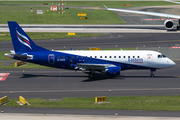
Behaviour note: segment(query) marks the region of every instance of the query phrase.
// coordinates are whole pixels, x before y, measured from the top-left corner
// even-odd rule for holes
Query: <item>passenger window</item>
[[[125,56],[124,57],[125,59]]]
[[[130,58],[130,56],[127,57]]]
[[[92,58],[92,56],[89,57]]]
[[[104,57],[107,58],[107,56]]]
[[[97,58],[97,56],[94,57]]]
[[[83,56],[80,57],[83,58]]]
[[[113,57],[116,58],[116,56]]]
[[[111,58],[111,56],[108,57]]]
[[[72,60],[74,57],[75,56],[72,56]]]
[[[78,58],[78,56],[75,57]]]
[[[57,57],[60,58],[60,56]]]
[[[64,58],[64,56],[61,57]]]
[[[121,56],[118,57],[121,58]]]
[[[102,58],[102,56],[99,57]]]
[[[86,58],[87,60],[87,55]]]
[[[139,56],[136,57],[139,58]]]
[[[132,57],[135,58],[135,56]]]

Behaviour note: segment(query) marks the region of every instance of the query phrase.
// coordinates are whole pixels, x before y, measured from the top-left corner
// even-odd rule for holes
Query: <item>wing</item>
[[[99,64],[85,63],[77,63],[76,66],[81,69],[84,70],[102,70],[108,67],[116,67],[116,65],[110,64]]]
[[[177,2],[169,0],[165,0],[163,1],[174,3],[180,4],[180,2]]]
[[[163,17],[172,18],[180,19],[180,15],[176,15],[163,13],[151,12],[142,11],[130,10],[122,9],[108,8],[103,4],[107,10],[116,11],[122,12],[133,13],[141,14],[155,16],[159,16]]]

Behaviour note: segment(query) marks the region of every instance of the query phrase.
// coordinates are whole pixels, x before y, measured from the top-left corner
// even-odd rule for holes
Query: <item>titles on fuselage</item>
[[[143,59],[141,58],[128,58],[128,62],[137,63],[143,63]]]

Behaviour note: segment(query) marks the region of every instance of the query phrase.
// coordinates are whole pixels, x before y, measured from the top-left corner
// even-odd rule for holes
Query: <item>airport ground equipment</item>
[[[95,97],[95,102],[106,102],[106,97],[104,96],[100,96],[102,97]]]
[[[26,105],[27,103],[27,102],[24,97],[20,96],[19,95],[19,100],[22,104]]]
[[[75,35],[75,33],[68,33],[68,35]]]
[[[9,97],[5,96],[1,98],[0,99],[0,105],[4,104],[4,103],[8,102],[8,98]]]

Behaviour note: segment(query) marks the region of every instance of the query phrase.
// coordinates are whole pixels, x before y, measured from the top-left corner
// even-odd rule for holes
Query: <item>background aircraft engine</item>
[[[173,26],[174,24],[172,20],[166,20],[164,23],[165,28],[168,30],[174,29],[173,28]]]
[[[119,67],[108,67],[105,71],[106,74],[111,75],[120,75],[120,72],[121,68]]]

